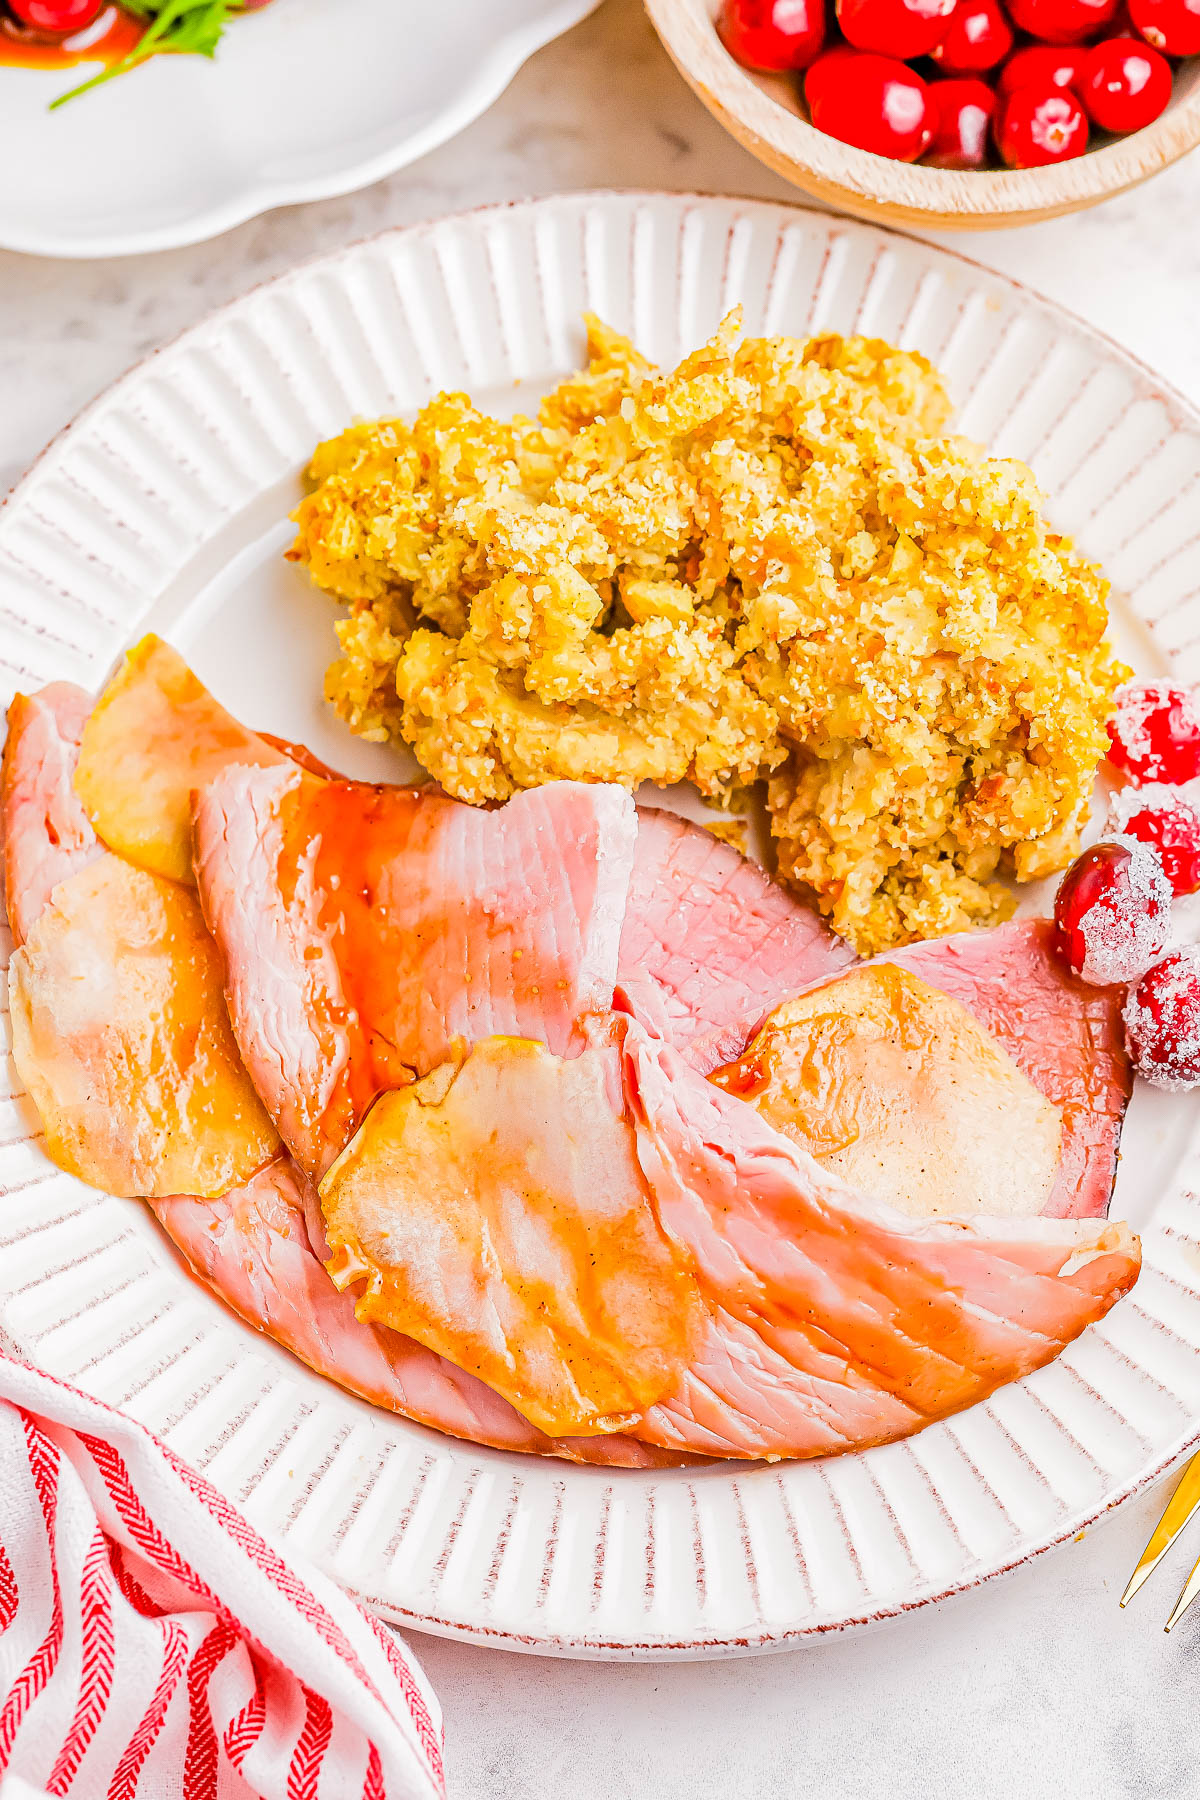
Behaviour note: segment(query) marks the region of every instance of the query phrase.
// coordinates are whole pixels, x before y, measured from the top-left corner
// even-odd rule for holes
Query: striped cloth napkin
[[[438,1703],[393,1635],[317,1572],[285,1559],[209,1484],[139,1425],[41,1372],[0,1357],[0,1787],[6,1796],[73,1796],[77,1800],[399,1800],[434,1800],[444,1794]]]

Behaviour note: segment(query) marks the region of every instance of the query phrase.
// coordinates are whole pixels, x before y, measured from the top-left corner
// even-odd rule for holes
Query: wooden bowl
[[[800,188],[845,211],[878,220],[942,229],[987,229],[1026,224],[1084,208],[1131,188],[1200,144],[1200,57],[1184,62],[1177,71],[1174,96],[1165,113],[1153,125],[1058,166],[1026,170],[950,171],[900,162],[857,149],[814,129],[807,119],[797,76],[756,74],[743,69],[725,49],[713,24],[720,0],[644,0],[651,22],[677,67],[710,110],[745,147]]]

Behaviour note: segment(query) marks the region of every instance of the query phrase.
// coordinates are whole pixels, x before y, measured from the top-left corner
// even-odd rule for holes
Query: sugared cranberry
[[[1186,1089],[1200,1084],[1200,947],[1188,946],[1170,953],[1146,972],[1127,999],[1124,1014],[1127,1046],[1137,1072],[1149,1081],[1170,1089]]]
[[[955,5],[955,0],[836,0],[837,19],[845,38],[853,47],[884,56],[909,59],[928,54],[942,38]]]
[[[1119,0],[1008,0],[1008,9],[1014,24],[1040,42],[1048,44],[1065,44],[1081,42],[1103,30],[1116,13]]]
[[[100,12],[106,0],[9,0],[10,9],[20,22],[37,31],[67,34],[80,30],[93,22]]]
[[[982,73],[1000,64],[1013,48],[1013,31],[996,0],[959,0],[941,39],[931,52],[932,58],[946,75],[963,76]]]
[[[999,93],[1006,97],[1021,87],[1031,85],[1042,87],[1047,84],[1079,91],[1086,51],[1073,46],[1054,46],[1035,44],[1017,50],[1003,66],[997,84]]]
[[[1180,897],[1200,891],[1200,808],[1177,791],[1165,786],[1150,786],[1127,789],[1117,797],[1112,810],[1112,824],[1122,836],[1135,838],[1146,844],[1156,853],[1175,894]]]
[[[1107,986],[1136,980],[1162,950],[1166,942],[1173,890],[1153,852],[1136,840],[1103,842],[1082,853],[1064,876],[1054,902],[1055,948],[1075,973],[1093,985]]]
[[[924,160],[932,166],[954,169],[982,168],[987,156],[990,123],[996,102],[994,93],[987,84],[977,79],[952,79],[930,83],[928,90],[934,117],[934,137]]]
[[[1117,692],[1115,714],[1108,724],[1110,741],[1109,760],[1136,784],[1148,782],[1182,784],[1200,775],[1200,700],[1194,692],[1163,679],[1130,684]]]
[[[1140,130],[1161,116],[1172,95],[1172,72],[1167,60],[1156,50],[1129,37],[1104,40],[1089,51],[1084,64],[1083,83],[1079,91],[1091,120],[1102,129],[1115,133],[1128,133]]]
[[[718,30],[728,50],[743,65],[754,69],[774,71],[801,70],[807,68],[822,50],[825,34],[825,0],[725,0],[718,22]]]
[[[1004,161],[1012,168],[1029,168],[1058,163],[1081,155],[1087,147],[1088,127],[1086,115],[1080,102],[1070,90],[1050,84],[1022,86],[1005,99],[999,114],[996,130],[997,146]]]
[[[933,119],[926,84],[901,61],[860,51],[844,55],[834,52],[824,69],[820,60],[811,71],[804,87],[814,126],[835,138],[868,151],[904,161],[914,161],[928,146],[933,132]]]
[[[1129,0],[1129,10],[1133,23],[1144,39],[1162,53],[1172,56],[1188,56],[1200,53],[1200,0]]]

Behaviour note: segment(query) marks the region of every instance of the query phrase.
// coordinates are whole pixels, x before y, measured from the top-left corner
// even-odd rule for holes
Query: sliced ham
[[[753,1108],[703,1079],[675,1053],[632,1024],[626,1038],[627,1079],[643,1168],[664,1230],[690,1254],[711,1310],[709,1333],[677,1391],[652,1408],[636,1429],[647,1442],[727,1457],[806,1457],[888,1441],[982,1399],[1000,1385],[1048,1362],[1131,1287],[1140,1267],[1140,1247],[1124,1225],[1041,1218],[916,1221],[856,1193],[773,1129]]]
[[[276,1156],[248,1180],[212,1198],[173,1194],[147,1202],[190,1265],[237,1314],[329,1379],[376,1404],[455,1436],[494,1446],[613,1467],[668,1467],[695,1460],[615,1433],[557,1441],[545,1437],[486,1386],[406,1337],[356,1320],[352,1298],[338,1294],[322,1265],[328,1250],[322,1237],[314,1250],[311,1221],[321,1230],[314,1196],[306,1217],[304,1180],[286,1157]],[[72,787],[79,743],[92,702],[84,690],[58,683],[31,697],[19,696],[12,706],[0,794],[0,819],[4,832],[7,901],[15,934],[24,939],[46,912],[51,893],[93,864],[91,880],[157,897],[165,891],[188,918],[196,909],[192,897],[123,862],[100,846]],[[83,983],[92,1025],[101,1031],[129,996],[113,989],[111,970],[102,970],[98,988],[90,978]],[[98,1120],[111,1134],[109,1153],[125,1162],[146,1150],[143,1132],[130,1130],[128,1116],[99,1109]],[[173,1157],[192,1155],[196,1131],[180,1128],[168,1147]],[[89,933],[76,944],[75,973],[83,969],[93,941]],[[281,746],[293,761],[309,767],[303,747]],[[84,920],[97,923],[98,900],[91,890]],[[59,1031],[50,1047],[56,1060],[68,1051]],[[139,1081],[133,1098],[144,1103],[153,1082]],[[131,924],[127,894],[116,915],[125,926]],[[273,1139],[268,1135],[254,1161],[270,1154]],[[62,897],[71,909],[70,887]]]
[[[137,1198],[183,1191],[213,1195],[246,1178],[278,1148],[278,1139],[238,1056],[224,1003],[220,962],[193,893],[108,853],[58,884],[10,962],[9,981],[14,1063],[43,1121],[46,1151],[61,1168],[110,1193]]]
[[[561,1456],[576,1461],[622,1467],[654,1467],[691,1460],[616,1434],[557,1441],[545,1437],[487,1386],[412,1340],[384,1327],[359,1323],[352,1298],[335,1290],[323,1266],[324,1241],[314,1251],[302,1178],[285,1156],[269,1164],[243,1186],[210,1201],[180,1195],[151,1202],[153,1212],[192,1268],[239,1316],[326,1377],[368,1401],[450,1435],[500,1449]]]
[[[1062,1111],[1063,1141],[1058,1177],[1043,1211],[1050,1217],[1099,1218],[1107,1213],[1115,1180],[1122,1123],[1132,1088],[1132,1071],[1124,1047],[1121,1013],[1122,989],[1089,987],[1069,972],[1052,950],[1052,927],[1048,921],[1018,920],[991,931],[967,933],[904,948],[887,957],[960,1002],[998,1040],[1032,1084]]]
[[[963,1408],[1046,1362],[1106,1311],[1137,1277],[1140,1249],[1125,1227],[1087,1221],[978,1216],[968,1221],[918,1221],[863,1195],[787,1140],[745,1102],[714,1086],[632,1018],[594,1023],[589,1050],[569,1063],[538,1047],[493,1039],[421,1094],[411,1089],[381,1104],[320,1188],[338,1279],[362,1290],[361,1316],[405,1329],[461,1367],[481,1372],[525,1413],[570,1436],[607,1404],[620,1406],[623,1429],[665,1450],[739,1457],[807,1457],[889,1441]],[[638,1419],[627,1417],[638,1384],[653,1395]],[[673,1306],[678,1330],[663,1332]]]
[[[229,764],[287,765],[292,747],[277,745],[244,727],[217,702],[173,648],[151,633],[136,645],[89,712],[80,747],[74,787],[99,837],[109,848],[143,869],[190,886],[193,882],[191,843],[191,794]]]
[[[816,915],[769,878],[763,869],[708,831],[669,812],[643,806],[620,950],[620,982],[632,1010],[665,1031],[679,1048],[689,1048],[689,1060],[706,1071],[740,1053],[750,1035],[773,1005],[818,979],[832,975],[855,960],[850,947],[831,933]]]
[[[17,945],[23,942],[58,884],[104,854],[72,783],[80,742],[92,702],[86,691],[67,683],[54,683],[33,696],[17,695],[8,710],[8,730],[0,773],[0,814],[3,824],[5,890],[10,924]]]
[[[915,1217],[1042,1213],[1058,1179],[1062,1141],[1062,1115],[964,1006],[905,967],[878,961],[862,964],[774,1009],[742,1057],[710,1075],[710,1080],[747,1102],[785,1136],[852,1186]]]
[[[382,1097],[320,1186],[335,1284],[360,1288],[358,1316],[403,1331],[484,1379],[546,1433],[575,1434],[628,1427],[680,1378],[701,1323],[700,1303],[687,1261],[664,1235],[649,1204],[621,1094],[621,1020],[612,1020],[577,1058],[566,1060],[527,1040],[493,1037],[476,1046],[458,1069],[446,1064],[422,1081]]]
[[[564,1055],[581,1048],[580,1017],[610,1008],[636,832],[634,803],[619,787],[560,782],[522,793],[494,812],[475,809],[430,790],[318,782],[289,768],[229,769],[198,797],[195,819],[197,875],[207,918],[225,960],[227,997],[240,1048],[260,1094],[302,1167],[319,1176],[340,1152],[377,1095],[423,1075],[446,1058],[459,1038],[471,1042],[496,1034],[526,1037]]]

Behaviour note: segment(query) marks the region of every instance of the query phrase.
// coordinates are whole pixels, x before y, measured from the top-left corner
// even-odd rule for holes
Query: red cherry
[[[1147,971],[1127,999],[1124,1014],[1127,1044],[1137,1072],[1152,1083],[1171,1089],[1186,1089],[1200,1084],[1200,947],[1188,946],[1170,953]]]
[[[1170,919],[1172,890],[1155,855],[1137,840],[1100,843],[1080,855],[1063,878],[1054,902],[1055,949],[1071,969],[1092,985],[1109,986],[1137,979],[1165,945]]]
[[[815,65],[804,85],[814,126],[837,139],[862,149],[904,161],[913,161],[925,151],[932,137],[933,113],[925,83],[901,61],[863,52],[831,53],[827,66]]]
[[[10,9],[20,22],[37,31],[66,34],[72,33],[92,23],[102,10],[105,0],[9,0]]]
[[[1200,700],[1195,693],[1164,680],[1128,684],[1117,693],[1115,714],[1108,724],[1110,741],[1109,760],[1138,786],[1147,782],[1184,783],[1200,775]]]
[[[727,49],[743,65],[753,69],[778,71],[806,69],[820,52],[825,36],[824,0],[725,0],[718,22],[718,30]]]
[[[948,20],[955,9],[955,0],[835,0],[838,22],[847,41],[858,49],[890,57],[909,59],[929,54],[945,34]]]
[[[1156,853],[1175,894],[1179,896],[1200,892],[1200,809],[1176,790],[1162,785],[1127,789],[1118,799],[1113,811],[1113,822],[1122,836],[1135,838],[1145,843]]]
[[[993,91],[982,81],[975,79],[953,79],[929,83],[928,91],[934,119],[934,134],[925,161],[933,167],[968,169],[983,167],[987,154],[990,124],[996,101]]]
[[[965,75],[981,73],[1001,63],[1011,50],[1014,42],[1013,33],[1003,12],[995,0],[958,0],[943,37],[930,53],[933,59],[947,75]]]
[[[1093,47],[1086,57],[1080,94],[1092,122],[1102,129],[1116,133],[1130,133],[1146,127],[1162,114],[1171,98],[1173,82],[1171,67],[1158,51],[1131,38],[1106,40]]]
[[[1134,25],[1145,40],[1162,53],[1173,56],[1189,56],[1200,52],[1200,0],[1129,0],[1129,11]]]
[[[1043,86],[1023,86],[1007,97],[999,114],[995,133],[998,148],[1004,161],[1012,168],[1030,168],[1061,162],[1081,155],[1087,147],[1088,125],[1083,108],[1073,93],[1060,87],[1047,84]]]
[[[1032,85],[1043,86],[1047,84],[1079,91],[1086,50],[1068,46],[1061,47],[1037,44],[1027,46],[1016,51],[1001,70],[997,84],[999,93],[1006,97],[1022,86]]]
[[[1081,42],[1103,30],[1115,15],[1120,0],[1008,0],[1008,10],[1015,25],[1042,43],[1065,44]]]

